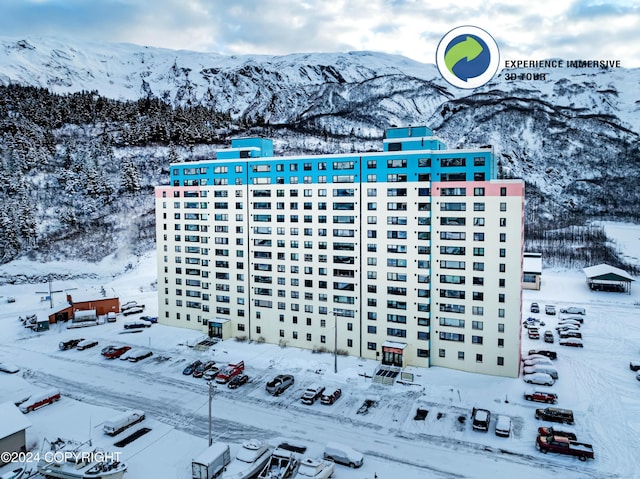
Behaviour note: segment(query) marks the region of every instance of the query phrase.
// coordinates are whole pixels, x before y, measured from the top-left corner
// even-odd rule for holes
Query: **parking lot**
[[[100,424],[118,411],[131,408],[146,410],[145,426],[152,430],[124,448],[132,477],[146,477],[150,471],[157,477],[189,477],[190,458],[206,446],[208,390],[205,380],[181,374],[189,362],[208,359],[222,365],[244,361],[249,382],[234,390],[219,385],[214,394],[214,434],[218,440],[236,443],[254,437],[274,442],[284,437],[309,443],[309,452],[319,454],[323,444],[338,437],[365,453],[365,465],[356,473],[340,466],[335,477],[395,477],[400,467],[404,478],[441,477],[488,477],[496,465],[512,473],[531,478],[541,466],[567,477],[632,477],[636,470],[640,431],[628,418],[640,417],[640,405],[637,399],[638,384],[628,362],[639,356],[640,326],[634,296],[608,296],[604,293],[582,293],[583,280],[577,275],[564,275],[548,276],[542,292],[524,292],[525,319],[532,300],[540,303],[542,313],[537,315],[555,335],[554,344],[528,338],[523,327],[523,351],[543,348],[556,350],[559,378],[551,388],[558,396],[557,406],[574,410],[577,437],[593,444],[597,459],[582,464],[576,458],[541,454],[534,447],[537,427],[545,422],[534,419],[535,408],[547,406],[525,400],[524,393],[533,388],[520,379],[497,378],[437,368],[427,369],[409,368],[415,381],[390,387],[373,385],[370,377],[376,366],[373,362],[339,356],[337,374],[333,374],[333,356],[257,343],[225,341],[200,351],[191,347],[201,335],[157,325],[126,333],[122,316],[114,323],[73,331],[55,327],[48,332],[34,333],[21,327],[17,320],[21,296],[0,317],[7,333],[0,342],[0,360],[10,359],[22,369],[18,375],[0,375],[0,401],[14,400],[41,388],[58,387],[63,399],[28,415],[35,425],[29,431],[32,444],[40,434],[100,438]],[[573,304],[586,306],[584,325],[580,326],[585,348],[559,346],[555,327],[562,313],[553,317],[543,314],[546,303],[559,308]],[[496,437],[494,421],[486,432],[472,430],[471,413],[474,406],[490,410],[493,419],[501,414],[512,419],[511,437]],[[138,362],[104,359],[99,351],[110,344],[149,349],[154,355]],[[302,403],[300,399],[307,387],[317,384],[342,389],[342,396],[332,405]],[[295,384],[277,397],[265,392],[265,383],[281,372],[294,375]],[[79,336],[98,339],[99,345],[85,350],[59,350],[59,342]],[[152,314],[153,292],[144,292],[139,299],[147,304],[146,314]],[[428,411],[424,418],[415,420],[417,409]]]

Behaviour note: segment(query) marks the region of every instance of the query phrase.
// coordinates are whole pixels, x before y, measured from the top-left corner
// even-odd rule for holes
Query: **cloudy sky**
[[[143,45],[229,54],[283,54],[301,52],[327,52],[369,50],[403,55],[425,63],[434,63],[437,43],[448,31],[460,25],[474,25],[487,30],[497,41],[503,59],[538,59],[551,58],[598,60],[622,60],[622,67],[640,67],[640,2],[636,0],[460,0],[449,2],[424,0],[0,0],[0,35],[11,37],[32,35],[53,36],[64,39],[127,42]]]

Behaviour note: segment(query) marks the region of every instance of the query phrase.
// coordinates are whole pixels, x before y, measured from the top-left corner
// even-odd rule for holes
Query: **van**
[[[524,374],[544,373],[550,375],[553,379],[557,380],[559,378],[557,369],[551,366],[543,364],[537,364],[530,366],[526,366],[524,369]]]
[[[564,409],[551,407],[548,407],[544,409],[536,409],[535,418],[549,421],[561,423],[574,424],[574,418],[573,411],[568,409]]]
[[[116,313],[114,312],[108,312],[107,315],[107,321],[110,322],[115,322],[117,318]]]
[[[362,466],[364,457],[361,453],[344,444],[332,442],[327,444],[324,451],[323,457],[328,460],[355,468]]]

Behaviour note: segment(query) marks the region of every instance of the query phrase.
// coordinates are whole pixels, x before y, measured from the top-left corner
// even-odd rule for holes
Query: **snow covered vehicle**
[[[234,376],[241,374],[244,370],[244,361],[241,361],[235,364],[231,363],[221,369],[220,369],[215,379],[216,383],[225,384],[229,382]]]
[[[29,412],[33,411],[39,408],[53,403],[59,400],[61,396],[59,390],[55,389],[49,389],[41,393],[33,394],[19,405],[19,410],[25,414]]]
[[[192,460],[192,479],[211,479],[218,476],[230,462],[230,448],[228,444],[215,443],[205,450],[198,456]]]
[[[129,410],[107,421],[103,425],[103,432],[110,436],[114,436],[122,432],[126,429],[144,420],[145,416],[144,412],[139,410]]]

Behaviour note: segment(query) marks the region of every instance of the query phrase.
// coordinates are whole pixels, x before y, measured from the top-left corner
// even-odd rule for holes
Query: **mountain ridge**
[[[55,158],[55,151],[86,148],[76,155],[76,171],[86,152],[114,191],[122,191],[122,165],[144,172],[142,192],[169,180],[165,175],[170,161],[215,157],[215,149],[228,146],[230,137],[256,134],[273,137],[277,155],[351,152],[379,150],[384,130],[393,125],[428,125],[451,149],[493,145],[502,177],[522,177],[527,183],[527,228],[532,232],[541,222],[545,231],[570,220],[580,225],[593,219],[612,218],[640,221],[637,205],[640,201],[640,151],[638,147],[640,108],[640,69],[550,69],[544,81],[508,81],[504,72],[528,72],[532,70],[503,70],[489,84],[474,90],[458,90],[445,82],[434,67],[399,56],[375,52],[303,53],[276,56],[262,55],[233,56],[145,47],[130,44],[78,43],[38,37],[14,38],[0,37],[0,86],[20,85],[42,88],[56,95],[77,95],[93,91],[99,98],[91,104],[93,115],[112,107],[120,121],[91,118],[87,113],[89,96],[69,97],[68,105],[61,107],[57,124],[48,126],[41,134],[53,137],[35,142],[43,145],[39,157],[70,168],[73,162]],[[139,205],[146,213],[133,225],[121,218],[109,222],[114,229],[152,227],[152,202],[140,199]],[[34,220],[37,224],[61,222],[49,206],[39,205]],[[63,177],[50,170],[50,185],[65,184],[80,196],[81,188],[68,184],[75,171],[69,168]],[[36,190],[40,188],[35,172],[37,161],[31,158],[29,174],[20,180]],[[38,247],[22,244],[19,254],[42,250],[47,231],[40,225]],[[5,145],[0,154],[6,168],[16,139],[5,134]],[[21,131],[19,120],[8,114],[4,123]],[[50,99],[36,95],[40,100],[24,100],[49,108]],[[119,238],[95,255],[96,260],[114,248]],[[68,223],[81,216],[80,211],[63,215]],[[34,152],[33,146],[21,153],[28,159]],[[124,215],[122,209],[114,207],[113,214]],[[124,101],[118,105],[100,98]],[[148,242],[154,231],[142,235]],[[127,202],[114,196],[110,202]]]

